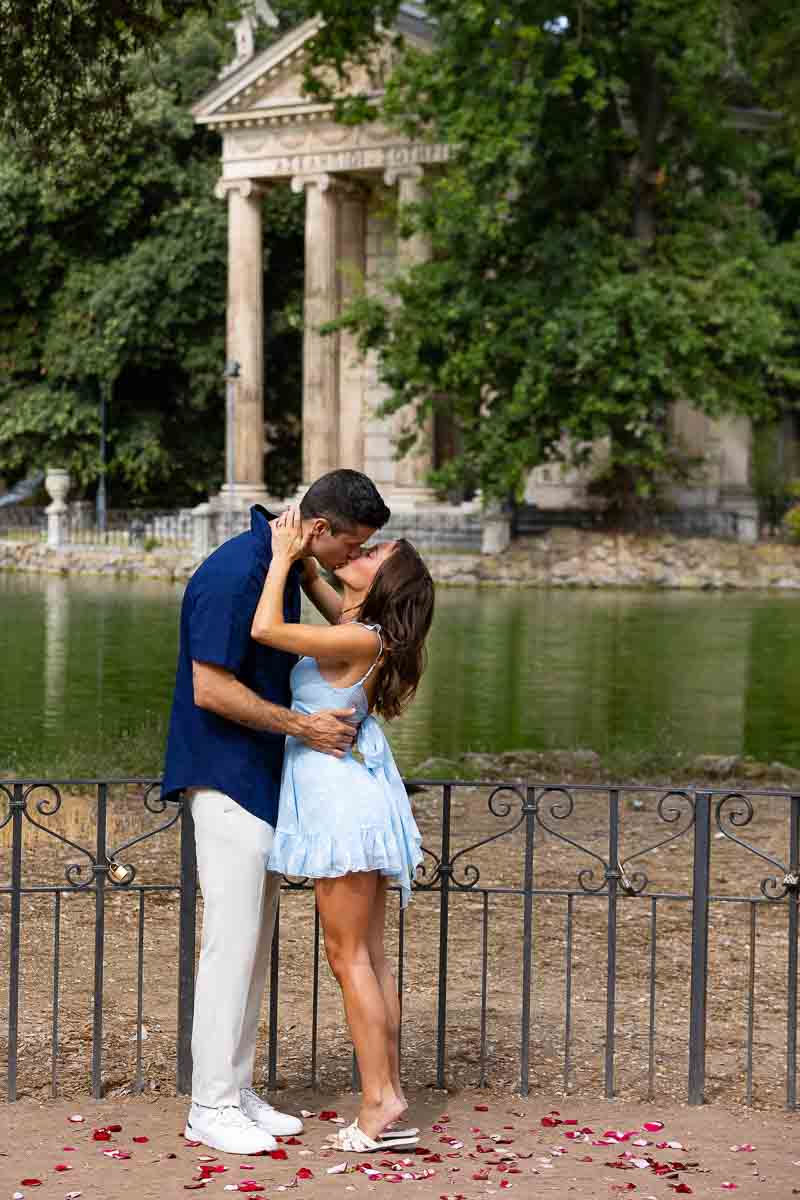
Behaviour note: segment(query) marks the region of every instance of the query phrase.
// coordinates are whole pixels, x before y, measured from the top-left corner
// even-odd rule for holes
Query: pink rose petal
[[[643,1122],[643,1128],[649,1132],[658,1132],[664,1128],[664,1122],[660,1121]]]

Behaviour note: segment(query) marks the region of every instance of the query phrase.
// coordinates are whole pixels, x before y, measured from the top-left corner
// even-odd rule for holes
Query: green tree
[[[606,483],[619,504],[635,504],[651,496],[660,479],[685,467],[667,435],[669,406],[682,399],[711,415],[737,412],[763,423],[796,398],[798,254],[776,240],[774,224],[759,205],[757,184],[774,120],[759,108],[777,95],[764,87],[764,66],[775,31],[799,27],[794,8],[778,0],[768,28],[759,28],[758,7],[740,0],[469,0],[432,0],[426,7],[435,35],[430,54],[394,36],[395,66],[380,110],[366,96],[338,105],[341,120],[381,118],[422,140],[450,143],[453,160],[431,182],[427,200],[404,218],[406,231],[421,226],[431,238],[433,259],[396,281],[389,301],[363,296],[345,317],[367,347],[377,347],[392,409],[415,404],[420,423],[432,408],[447,408],[461,430],[463,453],[439,475],[443,482],[473,480],[492,496],[520,493],[529,467],[565,453],[585,459],[589,444],[603,437],[611,448]],[[346,78],[354,63],[370,61],[396,15],[399,4],[314,0],[324,19],[309,68],[309,88],[331,97],[323,66]]]
[[[90,489],[98,476],[99,390],[108,387],[111,503],[190,503],[220,484],[223,466],[224,386],[223,382],[227,239],[225,205],[213,196],[220,163],[218,138],[194,127],[188,107],[232,53],[224,6],[212,17],[186,17],[150,56],[136,55],[126,63],[126,90],[131,117],[125,148],[98,168],[94,150],[75,138],[54,165],[41,164],[25,147],[0,143],[0,474],[9,479],[47,463],[66,465],[82,487]],[[272,298],[266,331],[269,368],[265,411],[279,415],[268,430],[273,450],[266,465],[271,486],[286,491],[297,481],[302,245],[302,200],[285,191],[269,199],[265,254]]]

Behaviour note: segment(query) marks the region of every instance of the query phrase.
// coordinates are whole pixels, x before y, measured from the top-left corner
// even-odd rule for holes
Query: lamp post
[[[114,383],[110,380],[101,381],[100,388],[99,413],[100,417],[100,472],[96,496],[96,524],[99,532],[105,532],[106,528],[107,504],[106,479],[107,457],[107,410]]]
[[[225,491],[228,497],[229,504],[232,502],[235,478],[234,427],[236,392],[236,380],[240,377],[241,365],[237,360],[229,360],[226,364],[223,376],[226,386],[226,415],[225,438]]]

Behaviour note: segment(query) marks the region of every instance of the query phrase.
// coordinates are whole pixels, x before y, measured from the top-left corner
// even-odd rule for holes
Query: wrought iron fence
[[[4,539],[24,541],[45,540],[47,535],[47,524],[45,508],[26,505],[10,505],[6,507],[0,507],[0,537]]]
[[[776,791],[415,780],[410,786],[426,847],[411,909],[391,915],[403,1009],[404,1061],[429,1070],[432,1084],[508,1082],[526,1094],[533,1088],[686,1096],[693,1105],[708,1098],[797,1105],[798,899],[800,892],[800,795]],[[145,1017],[153,939],[173,938],[172,982],[165,984],[163,956],[156,977],[178,1006],[172,1053],[178,1091],[188,1091],[198,898],[191,817],[186,807],[161,802],[154,779],[94,781],[5,781],[0,784],[0,846],[8,868],[0,890],[7,969],[7,1100],[16,1099],[41,1043],[24,1032],[32,1010],[24,998],[33,987],[39,1012],[46,980],[50,1091],[58,1095],[65,1059],[62,1030],[66,1006],[87,1008],[91,1091],[103,1094],[109,1022],[124,1023],[122,1045],[131,1044],[130,1087],[146,1087]],[[272,1086],[287,1069],[298,1084],[320,1082],[320,1038],[335,1038],[320,999],[328,983],[320,965],[320,931],[307,880],[285,880],[282,899],[284,933],[273,944],[267,1021],[266,1076]],[[81,901],[92,908],[87,930],[91,969],[69,935]],[[122,1001],[109,1007],[105,995],[112,984],[123,997],[127,982],[136,1001],[125,1026]],[[79,803],[92,826],[92,841],[70,824],[69,809]],[[154,847],[169,842],[172,850],[154,866]],[[125,951],[119,932],[130,925],[133,937]]]

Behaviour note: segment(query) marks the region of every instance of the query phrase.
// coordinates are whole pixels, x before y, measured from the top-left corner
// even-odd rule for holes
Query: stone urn
[[[70,474],[66,469],[51,467],[46,468],[45,487],[53,502],[49,507],[49,511],[63,511],[66,507],[66,500],[71,484]]]

